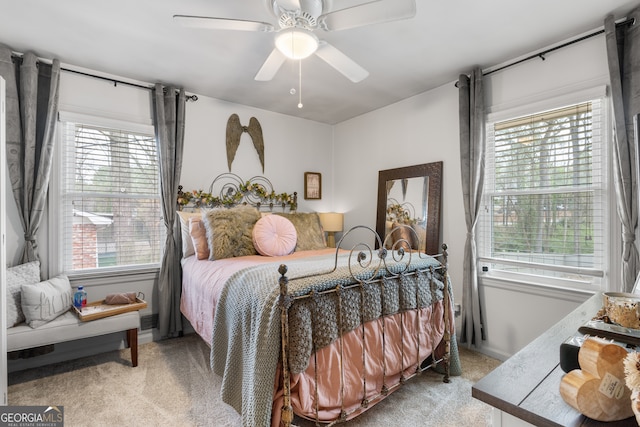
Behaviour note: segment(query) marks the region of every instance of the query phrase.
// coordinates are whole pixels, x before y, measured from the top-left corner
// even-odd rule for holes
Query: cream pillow
[[[177,211],[177,213],[180,219],[181,228],[182,248],[182,257],[186,258],[195,254],[195,252],[191,238],[189,228],[189,218],[201,218],[202,214],[199,210],[189,212]]]
[[[6,315],[7,325],[7,329],[25,321],[25,316],[22,309],[21,298],[21,288],[23,284],[36,284],[40,282],[40,261],[34,261],[8,268],[6,271],[7,293]]]
[[[253,239],[254,247],[260,255],[267,256],[282,256],[287,255],[293,252],[296,246],[297,236],[296,230],[292,222],[282,216],[274,215],[267,215],[258,220],[253,228]]]
[[[51,279],[34,284],[23,284],[21,288],[22,294],[22,308],[26,318],[26,323],[33,328],[43,325],[69,310],[72,306],[73,302],[73,292],[68,279],[66,275],[61,275]]]

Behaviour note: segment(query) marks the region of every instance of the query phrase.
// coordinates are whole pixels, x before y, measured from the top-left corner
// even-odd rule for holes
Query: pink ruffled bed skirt
[[[338,418],[343,410],[352,418],[366,410],[361,406],[363,399],[368,400],[368,409],[386,397],[380,393],[384,385],[390,392],[395,390],[401,378],[401,371],[407,377],[414,373],[417,366],[436,350],[435,357],[440,358],[444,353],[444,346],[438,347],[444,335],[443,302],[440,301],[433,306],[371,321],[365,324],[364,330],[365,356],[363,357],[362,327],[352,331],[344,335],[342,339],[316,352],[316,356],[312,356],[305,372],[291,376],[291,401],[295,415],[315,421],[316,404],[318,408],[318,421],[329,422]],[[282,372],[279,366],[276,378],[272,416],[272,427],[280,426],[283,401]],[[382,330],[384,321],[385,345],[383,345]],[[362,390],[366,380],[366,391]],[[341,361],[345,368],[341,371]],[[420,321],[415,321],[418,314]],[[415,355],[419,347],[419,355]],[[315,368],[317,362],[317,374]]]

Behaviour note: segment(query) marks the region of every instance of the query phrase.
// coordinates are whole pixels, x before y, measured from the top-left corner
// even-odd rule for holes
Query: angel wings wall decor
[[[264,174],[264,143],[261,125],[255,117],[251,117],[248,126],[242,126],[238,114],[233,114],[228,118],[226,133],[226,147],[229,172],[231,172],[231,167],[241,140],[242,133],[246,132],[250,135],[262,166],[262,171]]]

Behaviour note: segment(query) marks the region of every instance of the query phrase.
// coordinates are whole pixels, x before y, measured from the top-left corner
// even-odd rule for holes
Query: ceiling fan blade
[[[379,0],[362,4],[348,8],[328,13],[319,18],[319,25],[324,29],[328,31],[333,31],[349,29],[363,26],[411,18],[415,16],[416,12],[416,7],[415,0]]]
[[[221,18],[195,16],[181,15],[174,15],[173,18],[176,23],[186,27],[191,27],[221,30],[257,31],[260,32],[271,32],[275,30],[272,24],[256,21],[241,20]]]
[[[353,82],[357,83],[365,79],[369,75],[368,71],[363,68],[354,61],[339,50],[323,40],[315,54],[326,62]]]
[[[275,47],[256,75],[254,79],[257,81],[268,81],[272,80],[275,75],[287,58]]]

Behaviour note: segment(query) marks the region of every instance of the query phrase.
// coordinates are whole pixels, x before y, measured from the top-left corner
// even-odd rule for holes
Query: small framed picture
[[[321,199],[322,192],[321,174],[316,172],[304,172],[304,199]]]

